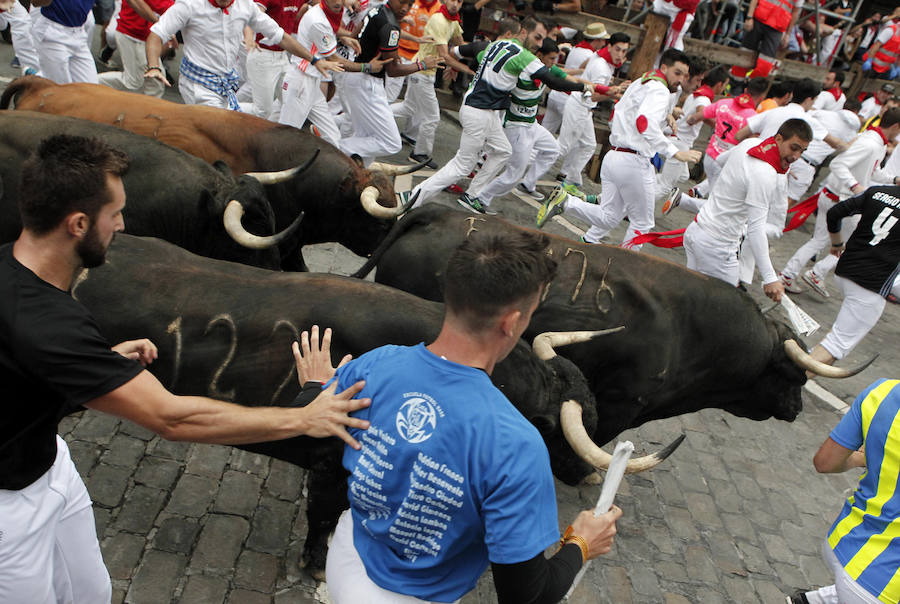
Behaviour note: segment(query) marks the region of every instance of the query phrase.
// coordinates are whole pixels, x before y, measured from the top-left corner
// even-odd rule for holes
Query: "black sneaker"
[[[416,140],[411,138],[411,137],[401,132],[400,135],[402,141],[412,146],[416,145]]]
[[[809,601],[806,596],[804,591],[798,591],[793,594],[785,597],[785,604],[809,604]]]
[[[424,165],[431,169],[438,169],[438,164],[434,160],[425,155],[421,154],[409,153],[411,154],[407,158],[417,164],[424,162],[427,160],[430,160]]]
[[[544,195],[535,190],[530,192],[521,182],[515,188],[515,193],[522,197],[535,200],[540,202],[544,200]]]
[[[554,216],[561,214],[565,209],[566,202],[568,198],[568,194],[561,185],[556,187],[542,204],[538,211],[536,221],[537,228],[541,228]]]
[[[467,193],[463,193],[457,200],[457,203],[461,206],[475,213],[482,214],[486,214],[486,210],[482,203],[478,198],[471,196]]]

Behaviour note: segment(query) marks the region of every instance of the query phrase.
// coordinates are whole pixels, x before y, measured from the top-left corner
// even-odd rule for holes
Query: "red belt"
[[[616,151],[634,154],[638,154],[639,153],[635,150],[628,148],[612,146],[610,149],[614,151]]]
[[[835,202],[839,201],[839,196],[835,194],[826,187],[823,187],[822,192],[824,193],[826,197]]]

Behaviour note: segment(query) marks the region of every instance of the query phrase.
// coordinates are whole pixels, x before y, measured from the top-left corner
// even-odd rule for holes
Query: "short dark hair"
[[[548,253],[549,239],[545,234],[523,230],[498,234],[474,231],[451,255],[446,266],[444,296],[448,312],[461,319],[469,330],[474,331],[486,328],[506,309],[513,305],[520,305],[540,291],[541,287],[550,282],[555,275],[557,263]]]
[[[556,42],[551,38],[548,37],[543,39],[541,47],[536,51],[544,55],[559,52],[559,48]]]
[[[783,140],[787,140],[796,136],[802,140],[808,142],[812,141],[813,135],[812,128],[806,120],[798,118],[793,118],[785,121],[778,129],[777,134],[781,136]]]
[[[704,85],[711,87],[721,83],[727,82],[729,78],[729,72],[724,66],[718,65],[707,72],[702,81]]]
[[[660,59],[660,65],[670,66],[677,62],[680,62],[690,66],[690,60],[687,55],[683,52],[674,48],[668,48],[662,55]]]
[[[900,122],[900,107],[894,107],[887,110],[882,116],[879,125],[883,128],[887,128],[896,124]]]
[[[793,82],[785,80],[777,80],[772,83],[768,95],[771,98],[779,98],[793,92],[794,84]],[[760,80],[763,82],[768,82],[763,78],[756,78],[756,80]]]
[[[846,75],[844,71],[840,70],[832,70],[829,72],[834,74],[834,79],[837,84],[843,84],[845,80]]]
[[[100,139],[66,135],[54,135],[42,140],[37,149],[22,165],[19,205],[23,226],[38,235],[45,234],[58,226],[66,216],[74,212],[84,212],[93,221],[100,209],[112,201],[107,184],[107,174],[122,176],[128,168],[130,160],[125,153],[108,145]]]
[[[611,45],[624,42],[625,43],[631,44],[631,39],[626,33],[622,32],[616,32],[611,34],[607,41],[607,45]]]
[[[843,108],[852,112],[857,113],[861,108],[861,102],[855,98],[848,98],[845,102]]]
[[[518,34],[522,27],[522,25],[516,17],[506,17],[499,22],[497,35],[501,36],[508,33],[514,34]]]
[[[528,16],[523,19],[521,23],[521,29],[531,32],[535,30],[538,25],[544,25],[546,30],[546,25],[543,21],[538,19],[533,16]]]
[[[807,98],[815,98],[821,91],[821,86],[810,78],[805,78],[796,82],[793,89],[793,103],[802,104]]]
[[[693,78],[708,71],[709,67],[708,63],[705,58],[694,56],[688,56],[689,61],[688,65],[689,69],[689,76]]]
[[[769,80],[761,77],[756,77],[749,80],[746,91],[751,97],[760,97],[764,95],[769,85]],[[769,96],[772,96],[771,91]],[[774,90],[774,85],[772,87]]]

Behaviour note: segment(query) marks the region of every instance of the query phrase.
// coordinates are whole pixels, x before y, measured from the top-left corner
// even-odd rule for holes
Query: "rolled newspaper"
[[[782,294],[781,303],[784,309],[787,314],[793,328],[798,334],[806,336],[811,335],[820,328],[820,324],[798,306],[785,294]]]

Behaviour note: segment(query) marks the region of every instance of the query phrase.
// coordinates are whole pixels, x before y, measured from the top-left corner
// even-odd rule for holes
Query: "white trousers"
[[[144,74],[147,68],[145,42],[117,31],[114,36],[123,66],[123,72],[103,72],[98,78],[100,83],[116,89],[139,93],[160,98],[164,95],[165,86],[162,82],[154,78],[145,78]]]
[[[830,237],[828,232],[826,215],[828,210],[836,203],[829,198],[820,189],[818,193],[817,206],[818,211],[815,217],[813,236],[795,252],[786,264],[782,271],[783,275],[791,279],[796,278],[804,265],[814,256],[830,245]]]
[[[810,604],[879,604],[880,600],[856,582],[846,571],[836,557],[826,539],[822,548],[822,555],[827,565],[832,571],[835,577],[835,584],[823,587],[805,594]]]
[[[13,49],[20,62],[23,71],[28,68],[40,71],[40,61],[36,46],[32,36],[32,21],[27,10],[16,0],[8,10],[0,12],[0,31],[8,25],[10,26]]]
[[[559,91],[551,91],[548,96],[546,109],[542,121],[542,125],[552,134],[556,134],[561,127],[564,110],[569,95]]]
[[[247,73],[247,78],[251,86],[251,93],[253,106],[252,113],[257,116],[266,119],[274,120],[275,116],[273,114],[276,108],[276,99],[278,95],[278,87],[282,74],[290,67],[285,51],[275,51],[262,48],[258,48],[249,52],[246,59]]]
[[[395,118],[406,118],[406,124],[402,131],[417,141],[413,153],[420,155],[431,156],[437,128],[440,121],[440,110],[434,87],[435,76],[418,73],[407,76],[407,87],[404,101],[391,104],[391,109]],[[393,80],[399,78],[387,78]]]
[[[693,188],[700,194],[708,197],[711,190],[721,171],[722,167],[717,163],[715,159],[706,154],[703,159],[703,163],[705,175],[705,179]]]
[[[186,77],[182,76],[178,78],[178,88],[183,100],[185,104],[194,105],[201,105],[227,109],[228,105],[227,97],[221,96],[198,83],[195,82]]]
[[[372,581],[367,574],[363,563],[354,545],[352,516],[350,510],[345,510],[340,517],[329,547],[326,563],[326,582],[330,598],[336,604],[432,604],[427,601],[383,589]]]
[[[739,279],[739,268],[737,256],[738,248],[738,242],[728,242],[714,237],[702,228],[696,221],[692,221],[684,232],[684,247],[687,258],[687,268],[721,280],[736,287]]]
[[[881,295],[860,286],[848,279],[836,276],[835,281],[843,291],[844,297],[840,310],[831,329],[820,343],[835,359],[842,359],[855,348],[862,339],[874,326],[878,321],[884,309],[886,301]]]
[[[624,217],[628,216],[630,223],[623,241],[627,242],[639,232],[643,234],[651,231],[654,226],[654,201],[655,177],[653,168],[648,159],[632,153],[611,150],[605,156],[601,166],[601,196],[598,204],[591,204],[572,198],[568,201],[566,211],[588,222],[592,225],[583,238],[588,242],[595,243],[619,224]],[[636,246],[632,249],[639,250],[642,246]]]
[[[343,74],[341,78],[343,87],[341,101],[348,109],[354,132],[352,136],[340,140],[338,146],[347,155],[358,154],[367,165],[377,157],[394,154],[401,150],[402,143],[396,123],[385,94],[383,80],[368,74],[351,72]]]
[[[57,435],[57,454],[53,466],[32,484],[20,490],[0,490],[0,532],[2,539],[0,550],[0,603],[9,604],[109,604],[111,597],[110,579],[101,555],[89,495],[71,459],[65,441]]]
[[[688,164],[671,157],[666,159],[661,170],[656,175],[656,201],[659,201],[666,197],[670,190],[678,185],[682,182],[689,180],[690,176]],[[675,143],[679,150],[688,150],[687,145],[681,141],[675,140]]]
[[[41,70],[44,76],[59,84],[77,82],[98,83],[98,76],[93,57],[90,51],[88,34],[83,26],[75,27],[67,27],[48,19],[38,12],[33,18],[32,36],[37,47]]]
[[[504,132],[499,111],[475,108],[463,103],[459,112],[462,131],[458,150],[454,157],[437,172],[421,183],[413,190],[412,195],[418,194],[417,207],[448,186],[467,176],[475,166],[483,151],[488,155],[482,166],[468,188],[468,193],[477,198],[483,189],[497,174],[504,167],[512,152],[512,148]]]
[[[340,142],[341,136],[333,114],[330,109],[321,88],[321,79],[308,75],[298,69],[289,69],[285,76],[283,86],[282,107],[278,122],[301,128],[307,119],[318,128],[321,137],[337,147]]]
[[[830,272],[834,270],[839,258],[829,253],[825,255],[814,264],[812,270],[823,283]],[[841,227],[841,239],[846,243],[860,221],[861,215],[858,214],[846,217],[842,220]]]
[[[525,187],[530,191],[534,191],[537,178],[547,170],[555,162],[559,155],[559,149],[553,136],[536,121],[526,125],[509,123],[503,128],[512,149],[506,168],[497,178],[484,187],[478,197],[485,205],[489,205],[494,198],[502,196],[512,191],[516,184],[526,177]],[[532,152],[536,153],[532,162]]]
[[[695,15],[687,15],[683,24],[680,30],[674,30],[673,25],[670,25],[667,31],[667,35],[663,45],[663,50],[670,48],[674,48],[678,50],[684,50],[683,40],[685,33],[689,30]],[[654,0],[652,8],[652,12],[662,15],[668,16],[673,24],[681,10],[672,3],[665,0]]]
[[[806,199],[805,194],[811,185],[815,175],[815,168],[811,165],[801,158],[792,163],[787,174],[787,189],[788,197],[795,202]]]
[[[385,93],[388,103],[393,104],[398,98],[402,90],[404,83],[408,83],[408,76],[402,76],[396,77],[386,76],[384,81]],[[412,62],[401,57],[399,60],[401,64],[407,64]]]
[[[558,140],[562,162],[561,171],[567,181],[578,186],[582,184],[582,171],[594,154],[596,149],[596,140],[593,120],[591,110],[584,106],[574,94],[569,96],[565,104],[562,119]]]

